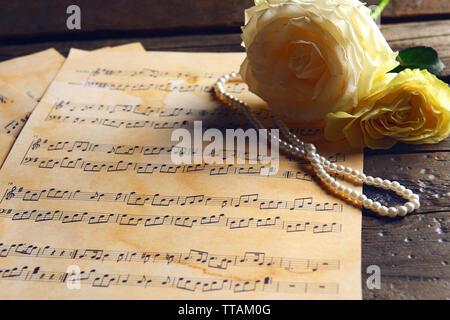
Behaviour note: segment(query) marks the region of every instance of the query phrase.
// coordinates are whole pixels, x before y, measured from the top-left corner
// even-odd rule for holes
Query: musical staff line
[[[313,177],[306,172],[287,170],[275,174],[271,174],[271,166],[255,165],[251,165],[241,166],[229,164],[219,165],[202,164],[192,165],[178,165],[161,163],[138,162],[118,160],[120,161],[104,161],[86,160],[82,158],[68,158],[70,157],[58,158],[28,157],[28,156],[23,159],[22,165],[33,166],[43,169],[50,169],[57,168],[81,170],[85,172],[105,172],[109,173],[122,172],[134,172],[137,174],[206,174],[212,177],[219,177],[232,175],[271,178],[301,180],[311,182]]]
[[[228,270],[234,267],[269,267],[297,273],[314,272],[321,270],[339,270],[340,266],[339,260],[325,259],[303,259],[280,257],[267,256],[264,252],[248,251],[241,255],[227,255],[211,253],[207,251],[192,249],[188,252],[175,253],[173,252],[159,252],[145,251],[141,252],[122,250],[109,250],[89,248],[57,248],[49,246],[39,246],[31,244],[21,243],[8,245],[0,242],[0,259],[12,256],[33,258],[56,259],[83,260],[98,261],[102,262],[106,261],[110,261],[118,263],[164,263],[189,264],[202,265],[214,269]]]
[[[195,155],[199,154],[202,150],[181,147],[174,145],[164,146],[142,145],[109,144],[105,143],[93,142],[85,140],[63,141],[55,141],[44,138],[35,138],[30,144],[30,149],[34,151],[44,147],[46,151],[52,152],[59,151],[65,151],[71,153],[79,152],[83,153],[90,152],[95,152],[118,155],[125,156],[129,156],[139,154],[146,156],[170,156],[174,153],[179,154],[186,154]],[[233,156],[243,160],[252,160],[256,161],[261,160],[258,155],[258,159],[250,159],[249,151],[239,152],[236,150],[231,150],[223,149],[222,152],[225,155],[230,152]],[[326,157],[328,161],[334,163],[346,161],[346,155],[343,153],[336,153]],[[289,161],[294,161],[294,158],[285,158]],[[305,164],[308,163],[307,161],[299,161]],[[226,160],[226,156],[224,156],[222,160]],[[300,160],[296,159],[295,158],[296,163]]]
[[[18,135],[28,119],[31,113],[27,113],[24,117],[21,117],[17,119],[10,120],[1,128],[0,133],[2,134],[14,136],[14,137]]]
[[[190,126],[190,122],[186,120],[174,121],[163,121],[137,120],[121,119],[111,118],[89,117],[84,117],[64,115],[57,115],[49,114],[44,121],[55,122],[67,123],[76,124],[95,125],[116,128],[125,128],[129,129],[138,128],[164,129],[168,129],[185,128]]]
[[[101,273],[94,269],[77,272],[45,271],[38,266],[24,266],[22,267],[2,267],[0,270],[0,280],[6,280],[48,282],[64,284],[78,282],[82,285],[89,285],[95,288],[108,288],[112,286],[137,286],[145,288],[153,287],[164,288],[173,288],[183,290],[187,292],[204,292],[231,291],[235,293],[256,292],[279,292],[291,294],[321,294],[336,295],[339,291],[339,283],[322,283],[283,281],[277,281],[268,276],[257,280],[243,280],[205,278],[174,276],[163,276],[140,274],[119,274]]]
[[[309,221],[289,221],[283,220],[278,216],[274,217],[260,218],[251,217],[247,218],[235,217],[229,217],[222,213],[202,216],[184,216],[164,214],[156,215],[136,215],[124,213],[79,211],[23,209],[0,208],[0,217],[10,219],[15,222],[22,221],[34,221],[35,223],[56,222],[60,222],[64,224],[81,223],[85,223],[89,225],[110,224],[117,224],[121,226],[138,227],[136,226],[149,227],[169,226],[181,228],[208,227],[218,227],[233,230],[238,230],[250,228],[263,229],[276,229],[284,231],[288,233],[311,233],[316,234],[339,233],[342,231],[342,225],[337,222],[328,222],[328,223]]]
[[[107,114],[111,114],[123,112],[123,113],[140,115],[148,117],[155,116],[162,118],[173,117],[181,117],[185,118],[190,116],[201,117],[219,117],[223,119],[225,117],[231,118],[243,114],[239,109],[233,110],[222,107],[217,107],[210,110],[178,107],[159,107],[145,106],[141,104],[107,104],[85,103],[79,103],[66,100],[59,100],[54,103],[51,111],[63,111],[76,112],[78,113],[91,111],[96,113],[103,112]],[[273,116],[270,110],[260,108],[252,110],[252,113],[260,119],[272,119]]]
[[[155,69],[143,68],[139,70],[125,70],[113,69],[101,68],[97,68],[91,71],[86,71],[78,70],[78,72],[89,73],[91,77],[100,76],[114,76],[135,77],[140,76],[144,77],[157,78],[175,78],[179,79],[184,78],[198,78],[215,79],[223,75],[219,73],[188,72],[172,71],[167,71],[159,70]]]
[[[68,84],[89,87],[95,87],[113,90],[120,90],[141,91],[152,90],[168,92],[181,92],[179,93],[187,92],[210,93],[212,92],[212,85],[191,84],[187,83],[179,84],[173,81],[165,82],[150,82],[144,83],[140,82],[135,84],[127,82],[121,82],[99,81],[88,80],[81,82],[71,82]],[[226,86],[228,92],[236,94],[241,94],[247,89],[244,85],[240,83]]]
[[[301,197],[290,200],[268,199],[261,199],[259,194],[245,194],[238,197],[225,197],[209,196],[204,194],[192,195],[162,195],[158,193],[150,194],[139,194],[133,191],[129,193],[92,192],[77,190],[75,191],[52,188],[39,190],[25,189],[21,187],[14,186],[6,190],[0,203],[4,201],[8,201],[12,199],[18,199],[25,201],[37,202],[41,200],[54,200],[58,201],[65,200],[123,203],[130,206],[142,206],[146,205],[160,207],[201,205],[202,206],[218,206],[222,208],[227,207],[241,207],[256,208],[260,210],[305,210],[315,212],[342,212],[343,205],[337,202],[331,203],[327,202],[319,203],[314,202],[312,197]]]

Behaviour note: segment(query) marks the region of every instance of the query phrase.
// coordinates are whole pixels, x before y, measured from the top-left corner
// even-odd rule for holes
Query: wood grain
[[[390,2],[383,12],[383,17],[401,17],[419,15],[421,16],[426,15],[446,14],[450,13],[450,1],[434,0],[407,0],[409,1],[401,0],[390,0]],[[369,4],[376,4],[380,1],[376,0],[370,0],[366,2]]]
[[[425,213],[445,211],[450,211],[450,180],[448,168],[450,164],[450,152],[434,152],[432,153],[384,154],[380,155],[374,154],[366,154],[364,162],[364,172],[369,175],[382,177],[386,179],[399,181],[402,184],[419,194],[421,198],[421,208],[416,212],[421,213]],[[397,197],[387,191],[373,188],[366,187],[364,192],[368,194],[373,198],[383,202],[387,200],[389,204],[397,200]]]
[[[167,36],[131,37],[115,39],[77,40],[53,41],[42,41],[35,43],[23,42],[4,45],[0,45],[0,61],[10,59],[14,57],[29,54],[33,52],[46,49],[49,47],[54,47],[66,56],[71,47],[89,50],[110,45],[117,45],[133,41],[141,41],[147,50],[195,51],[223,52],[230,51],[242,51],[240,33],[219,33],[217,34],[200,34]],[[430,46],[436,49],[440,58],[447,67],[441,74],[440,77],[447,82],[450,80],[450,19],[448,20],[440,20],[420,22],[414,22],[382,25],[382,31],[388,41],[394,50],[400,50],[409,47],[421,45]]]
[[[73,32],[90,32],[106,30],[113,31],[151,31],[211,28],[221,28],[238,27],[244,22],[244,15],[243,10],[251,6],[254,1],[248,0],[232,0],[222,1],[200,0],[172,0],[168,1],[150,0],[117,0],[113,1],[89,0],[76,0],[41,1],[27,0],[15,1],[1,0],[2,16],[0,20],[0,37],[37,36],[52,34],[64,34],[69,38]],[[66,11],[67,7],[73,4],[79,5],[82,14],[80,31],[71,31],[66,28],[66,21],[68,15]]]
[[[243,10],[253,5],[253,0],[232,0],[222,1],[200,0],[172,0],[168,1],[150,0],[118,0],[105,2],[100,0],[68,0],[46,1],[23,0],[19,1],[0,0],[0,6],[2,13],[2,19],[0,19],[0,38],[7,37],[37,36],[62,34],[69,38],[74,34],[101,31],[137,31],[156,32],[164,30],[177,30],[182,31],[188,29],[237,28],[244,23],[244,17]],[[444,15],[450,13],[450,2],[438,0],[392,0],[383,13],[383,17],[392,20],[393,18],[432,15]],[[73,4],[79,5],[82,14],[80,31],[71,31],[66,28],[66,20],[69,16],[66,12],[67,7]],[[376,4],[380,0],[368,0],[368,5]]]
[[[364,299],[450,299],[450,287],[449,259],[450,245],[448,241],[448,220],[449,212],[429,214],[415,214],[403,219],[381,219],[368,214],[363,215],[362,242],[362,286]],[[376,265],[380,267],[381,275],[381,288],[371,290],[365,285],[369,275],[366,268],[371,265]]]

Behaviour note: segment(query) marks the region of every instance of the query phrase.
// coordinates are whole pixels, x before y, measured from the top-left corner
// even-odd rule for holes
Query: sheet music
[[[29,97],[37,102],[42,97],[51,81],[52,81],[66,59],[57,51],[53,48],[51,48],[46,50],[25,56],[1,62],[0,65],[0,80],[8,84]]]
[[[66,59],[54,49],[49,49],[34,54],[5,61],[0,63],[0,168],[17,136],[23,127],[34,108],[55,76],[65,60]],[[107,47],[95,50],[102,52],[108,51],[131,52],[145,51],[141,43],[131,43],[111,48]]]
[[[253,164],[248,151],[234,155],[248,161],[243,164],[172,164],[170,156],[174,151],[197,155],[197,149],[177,149],[170,137],[174,128],[192,129],[194,121],[201,120],[205,128],[249,127],[241,113],[223,107],[211,96],[211,87],[219,75],[238,70],[244,53],[196,53],[150,52],[144,53],[84,52],[72,50],[69,57],[21,132],[0,173],[0,298],[147,299],[361,299],[361,213],[359,209],[336,198],[322,189],[304,162],[281,155],[278,173],[262,174],[268,168],[257,159]],[[315,142],[319,151],[331,161],[362,170],[362,154],[349,154],[347,146],[324,143],[320,126],[302,127],[294,130],[305,140]],[[244,84],[231,84],[228,89],[251,103],[255,114],[267,125],[271,125],[271,116],[264,103],[248,92]]]

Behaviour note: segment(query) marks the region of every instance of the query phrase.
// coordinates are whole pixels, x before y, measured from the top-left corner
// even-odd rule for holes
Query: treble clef
[[[31,145],[31,149],[34,150],[40,147],[40,144],[42,140],[40,137],[39,139],[32,143],[34,144]]]
[[[15,185],[12,189],[11,187],[11,190],[7,190],[5,199],[8,200],[9,200],[15,197],[15,193],[16,187]]]

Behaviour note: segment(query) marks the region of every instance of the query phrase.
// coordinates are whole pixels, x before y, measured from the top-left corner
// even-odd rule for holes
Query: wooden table
[[[448,235],[448,215],[450,211],[450,171],[448,167],[450,159],[450,138],[438,144],[417,146],[400,144],[389,150],[379,151],[365,150],[364,172],[369,175],[380,176],[390,180],[397,180],[421,195],[422,206],[419,211],[410,216],[393,220],[375,217],[369,212],[363,212],[362,245],[362,283],[364,299],[450,299],[450,293],[450,247]],[[236,1],[222,2],[210,19],[197,20],[191,17],[188,23],[184,16],[176,20],[166,20],[171,29],[162,31],[149,22],[149,30],[141,30],[139,17],[128,23],[121,21],[118,28],[127,27],[125,31],[117,32],[103,31],[98,25],[90,26],[87,33],[64,34],[40,33],[26,36],[28,26],[19,34],[4,29],[0,33],[0,61],[53,47],[66,55],[70,48],[93,49],[136,41],[141,41],[147,50],[202,51],[217,52],[242,51],[238,27],[242,22],[241,7],[248,7],[247,1],[243,4]],[[439,77],[448,83],[450,79],[450,5],[445,1],[427,1],[421,8],[413,5],[418,1],[393,1],[393,7],[388,7],[383,20],[391,23],[382,25],[382,31],[394,50],[418,45],[434,46],[447,68]],[[378,265],[381,269],[381,289],[369,290],[366,285],[367,274],[366,270],[369,265]],[[172,17],[170,11],[164,11],[164,3],[157,10],[161,16],[157,21]],[[374,198],[378,195],[369,187],[363,191]],[[222,16],[232,9],[233,14],[225,23]],[[186,5],[186,1],[174,1],[180,6]],[[390,198],[391,194],[383,194],[380,198]],[[190,23],[195,27],[188,29],[184,27]],[[147,8],[149,1],[142,5]],[[98,0],[90,2],[98,5]],[[205,4],[210,2],[198,1]]]

